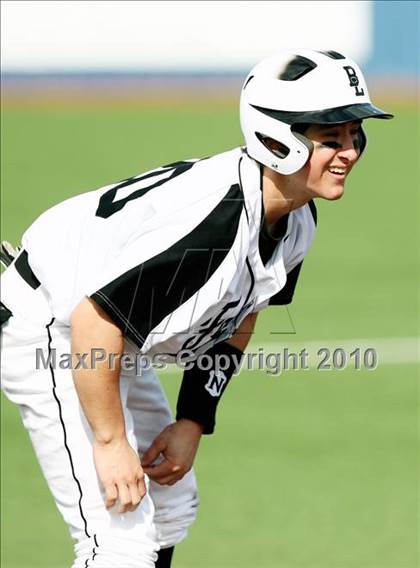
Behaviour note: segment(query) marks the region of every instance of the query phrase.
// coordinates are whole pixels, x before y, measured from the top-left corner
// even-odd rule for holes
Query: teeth
[[[331,173],[338,174],[343,174],[347,171],[346,170],[345,168],[329,168],[329,170]]]

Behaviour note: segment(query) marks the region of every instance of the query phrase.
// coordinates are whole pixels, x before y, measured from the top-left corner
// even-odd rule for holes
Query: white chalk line
[[[277,341],[265,342],[258,342],[257,337],[250,343],[245,351],[246,357],[242,364],[242,370],[253,370],[258,369],[258,356],[262,357],[262,361],[267,361],[267,356],[279,354],[282,362],[280,367],[284,367],[284,361],[289,355],[289,370],[293,370],[293,354],[298,354],[298,361],[296,370],[302,369],[301,359],[299,359],[299,355],[304,348],[308,355],[306,361],[309,369],[318,369],[326,354],[319,349],[330,349],[330,355],[326,362],[332,365],[332,355],[335,350],[341,349],[345,352],[346,360],[345,369],[355,369],[355,356],[350,356],[356,349],[360,349],[361,369],[366,368],[363,362],[364,353],[369,349],[375,349],[377,356],[377,363],[375,369],[388,365],[420,364],[420,337],[392,337],[348,339],[328,339],[313,341],[291,341],[284,336],[279,335]],[[157,372],[173,372],[178,368],[174,365],[168,365],[164,368]],[[246,360],[247,355],[253,357],[251,362]],[[263,362],[262,368],[266,368]]]
[[[361,355],[368,349],[374,349],[378,357],[378,365],[413,364],[420,363],[420,337],[396,337],[347,339],[327,339],[307,342],[303,341],[291,341],[283,336],[278,336],[278,340],[263,343],[251,342],[246,349],[246,353],[257,353],[262,351],[266,355],[269,353],[279,353],[284,355],[287,348],[287,353],[300,353],[303,348],[308,354],[308,360],[311,365],[319,363],[320,357],[325,355],[325,352],[319,353],[320,349],[327,348],[332,353],[337,349],[342,349],[348,357],[357,349],[360,349]]]

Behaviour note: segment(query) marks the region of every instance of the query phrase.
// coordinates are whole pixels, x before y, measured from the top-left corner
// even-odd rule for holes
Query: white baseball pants
[[[2,276],[2,301],[14,314],[2,328],[2,387],[7,397],[19,406],[23,422],[29,433],[41,467],[57,505],[75,540],[75,560],[71,568],[153,568],[157,550],[175,545],[185,537],[189,526],[195,519],[198,503],[195,477],[192,471],[174,486],[160,486],[147,479],[148,491],[136,511],[123,514],[105,508],[102,488],[99,483],[92,456],[92,433],[81,408],[73,383],[71,370],[51,367],[36,369],[36,349],[41,349],[45,359],[55,350],[58,362],[61,354],[70,353],[70,328],[53,319],[41,286],[34,291],[11,265]],[[172,419],[167,401],[154,371],[149,370],[139,374],[123,372],[120,381],[120,393],[125,415],[127,435],[130,442],[141,454]]]

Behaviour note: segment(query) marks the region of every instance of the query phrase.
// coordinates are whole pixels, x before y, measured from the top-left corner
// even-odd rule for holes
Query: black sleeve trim
[[[271,297],[269,301],[269,305],[286,305],[291,303],[292,301],[296,285],[303,262],[302,260],[299,264],[288,273],[286,283],[282,290],[281,290],[275,295]]]

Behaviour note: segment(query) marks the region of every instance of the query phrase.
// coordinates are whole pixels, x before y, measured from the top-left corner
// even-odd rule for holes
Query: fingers
[[[143,468],[151,465],[158,457],[161,452],[166,448],[166,444],[162,438],[156,438],[151,445],[146,451],[143,455],[141,460]]]
[[[146,493],[146,488],[144,476],[139,457],[137,451],[130,446],[127,440],[122,442],[118,441],[114,444],[105,445],[97,444],[94,445],[94,455],[95,465],[99,479],[105,491],[104,499],[107,510],[117,505],[117,513],[125,513],[136,509]]]
[[[119,504],[117,509],[118,513],[124,513],[131,510],[132,505],[130,492],[128,486],[124,484],[119,484],[118,489],[118,498]]]
[[[143,474],[140,478],[128,486],[129,492],[130,494],[131,502],[129,505],[129,510],[134,511],[138,506],[146,493],[146,488]]]
[[[115,504],[118,498],[118,493],[117,488],[114,484],[110,484],[104,487],[105,491],[105,504],[107,509],[108,509],[112,508]]]
[[[164,460],[163,462],[157,465],[148,467],[144,466],[143,468],[145,472],[151,479],[158,483],[162,485],[172,485],[178,481],[184,476],[187,471],[183,466],[172,463],[168,460]]]
[[[177,474],[169,475],[160,479],[156,481],[159,485],[165,485],[172,486],[183,478],[185,474],[181,474]]]
[[[180,466],[172,463],[168,460],[164,460],[164,461],[157,465],[153,466],[143,466],[144,471],[148,474],[150,478],[156,481],[162,478],[172,474],[180,470]]]
[[[143,473],[141,477],[137,481],[137,489],[139,493],[141,499],[145,496],[147,491],[146,486],[144,475]]]
[[[136,478],[131,483],[121,482],[117,485],[109,485],[105,490],[106,495],[105,500],[106,508],[110,509],[115,506],[118,501],[118,505],[117,512],[121,514],[128,512],[134,511],[139,505],[146,492],[146,487],[143,473]]]

